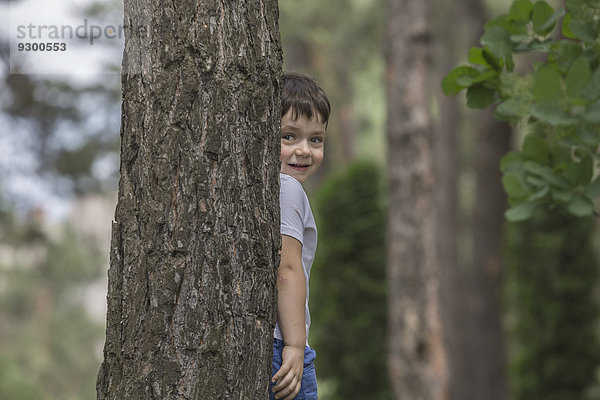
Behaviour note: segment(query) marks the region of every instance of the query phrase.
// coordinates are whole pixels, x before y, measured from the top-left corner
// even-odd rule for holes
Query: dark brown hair
[[[313,119],[313,116],[321,117],[323,123],[327,126],[331,108],[326,94],[315,79],[308,75],[296,72],[290,72],[284,74],[282,81],[282,95],[281,99],[282,113],[282,118],[291,108],[293,120],[297,119],[298,115],[302,115],[309,119]]]

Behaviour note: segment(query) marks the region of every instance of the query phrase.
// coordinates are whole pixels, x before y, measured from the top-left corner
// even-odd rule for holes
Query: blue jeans
[[[317,384],[314,360],[316,357],[316,352],[311,347],[306,346],[304,354],[304,367],[300,392],[295,398],[295,400],[318,400],[317,389]],[[284,342],[278,339],[274,339],[273,346],[273,375],[279,370],[282,364],[282,353],[284,346]],[[274,400],[274,393],[271,391],[273,384],[270,384],[270,396],[271,400]]]

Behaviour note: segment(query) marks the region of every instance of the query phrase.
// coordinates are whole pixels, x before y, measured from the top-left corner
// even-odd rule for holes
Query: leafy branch
[[[529,219],[540,206],[551,210],[563,206],[570,214],[581,217],[596,214],[592,200],[600,196],[600,70],[600,3],[596,0],[566,0],[566,7],[553,8],[546,1],[514,0],[508,13],[489,21],[480,40],[482,47],[472,47],[467,55],[470,65],[455,67],[442,81],[442,89],[446,95],[455,95],[466,88],[467,107],[472,108],[483,108],[494,105],[494,118],[522,127],[526,133],[520,151],[510,152],[501,159],[502,183],[509,197],[510,207],[506,212],[506,218],[513,221]],[[515,72],[515,55],[537,53],[545,55],[544,61],[534,61],[528,71],[523,73]]]

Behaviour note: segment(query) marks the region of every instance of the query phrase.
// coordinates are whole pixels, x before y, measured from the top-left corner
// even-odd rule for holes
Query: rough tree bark
[[[267,399],[275,315],[275,281],[279,242],[278,171],[279,79],[281,67],[277,0],[191,1],[125,0],[126,41],[123,63],[123,97],[119,199],[113,224],[109,278],[107,329],[104,359],[97,381],[98,399]]]
[[[430,14],[432,5],[431,0],[387,0],[387,127],[388,151],[388,244],[389,354],[390,378],[395,397],[402,400],[442,400],[446,394],[446,363],[441,331],[439,296],[439,270],[437,262],[435,193],[433,131],[429,109],[429,80],[431,68],[433,34]]]

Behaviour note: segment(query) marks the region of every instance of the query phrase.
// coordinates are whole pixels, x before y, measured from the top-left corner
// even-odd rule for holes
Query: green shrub
[[[387,376],[386,331],[386,310],[385,251],[384,243],[385,227],[381,191],[381,176],[377,167],[364,161],[351,166],[344,172],[327,180],[317,194],[315,205],[319,235],[319,242],[315,263],[311,277],[311,311],[313,319],[310,342],[317,350],[316,368],[320,383],[327,382],[332,384],[332,399],[382,400],[391,398]]]
[[[509,302],[509,315],[514,316],[511,330],[514,349],[511,364],[511,385],[514,400],[582,400],[584,390],[594,383],[595,371],[600,362],[600,355],[596,327],[598,311],[593,298],[593,291],[597,281],[597,264],[591,242],[593,221],[554,212],[520,224],[510,224],[508,232],[508,262],[507,291]]]

